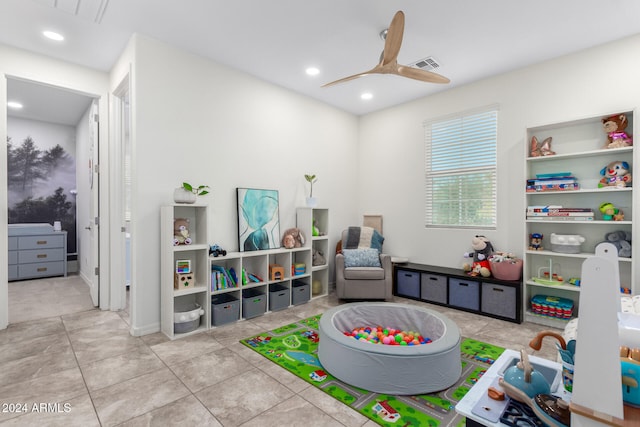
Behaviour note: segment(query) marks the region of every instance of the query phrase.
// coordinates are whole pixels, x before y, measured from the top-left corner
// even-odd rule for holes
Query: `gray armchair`
[[[341,299],[355,299],[362,300],[367,299],[392,300],[392,280],[393,270],[391,260],[391,255],[385,254],[380,254],[380,259],[381,267],[351,267],[345,268],[345,256],[341,253],[337,253],[335,258],[336,280],[336,287],[337,297]],[[342,247],[346,247],[347,230],[342,231]]]

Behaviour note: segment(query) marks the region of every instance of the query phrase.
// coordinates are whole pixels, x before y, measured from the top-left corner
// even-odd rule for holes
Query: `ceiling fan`
[[[397,57],[402,43],[404,28],[404,12],[398,11],[394,16],[386,33],[384,50],[382,52],[379,64],[370,70],[346,77],[323,85],[322,87],[327,87],[372,74],[393,74],[421,81],[433,83],[450,83],[449,79],[436,73],[412,67],[397,64]]]

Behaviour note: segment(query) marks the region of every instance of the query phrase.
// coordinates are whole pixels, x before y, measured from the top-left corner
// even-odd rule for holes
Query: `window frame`
[[[423,121],[425,139],[424,146],[424,184],[425,228],[472,229],[496,230],[498,225],[498,199],[497,194],[498,172],[498,131],[499,105],[494,104]],[[474,123],[482,125],[482,132],[470,131],[460,138],[455,139],[455,145],[461,146],[468,145],[473,150],[482,149],[483,156],[459,155],[467,166],[453,167],[454,156],[450,154],[449,143],[451,139],[446,137],[456,136],[456,132],[465,131],[465,125],[472,128]],[[475,201],[467,196],[474,181],[469,180],[469,175],[483,176],[484,182],[489,178],[490,184],[488,188],[482,187],[489,195]],[[453,206],[457,212],[457,221],[441,221],[437,214],[438,206],[445,203]],[[455,197],[448,199],[434,197],[437,186],[457,185],[460,190]],[[468,221],[472,218],[468,210],[478,203],[490,212],[475,218],[487,218],[488,222],[473,223]],[[434,126],[441,126],[445,131],[439,141],[434,142],[433,134]],[[434,165],[433,153],[439,149],[440,153]],[[491,202],[486,204],[490,196]]]

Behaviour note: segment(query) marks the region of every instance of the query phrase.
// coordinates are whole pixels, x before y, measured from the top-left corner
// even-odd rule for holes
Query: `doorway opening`
[[[98,229],[87,230],[86,224],[94,222],[98,215],[96,210],[94,219],[89,219],[91,200],[98,195],[98,184],[92,186],[93,170],[87,177],[86,167],[92,148],[97,153],[97,132],[92,136],[91,122],[97,117],[97,96],[14,77],[7,76],[7,100],[21,104],[21,108],[7,108],[7,168],[8,220],[10,227],[14,224],[41,224],[43,230],[48,225],[53,231],[64,230],[66,251],[29,253],[27,248],[14,248],[14,253],[9,253],[9,323],[84,311],[99,305],[99,279],[90,242],[92,234],[97,239]],[[34,263],[47,261],[63,263],[63,273]],[[29,258],[32,254],[35,262],[31,263]],[[15,258],[15,266],[10,264]]]

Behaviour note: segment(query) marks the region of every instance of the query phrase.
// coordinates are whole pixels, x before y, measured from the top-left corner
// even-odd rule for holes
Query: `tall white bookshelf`
[[[524,288],[524,306],[525,320],[562,329],[568,321],[533,313],[531,306],[531,298],[536,295],[545,295],[570,299],[573,303],[573,317],[578,316],[580,287],[568,283],[569,278],[580,278],[582,264],[586,258],[594,255],[596,245],[605,240],[606,233],[619,230],[629,232],[635,237],[638,212],[635,208],[638,198],[634,184],[624,188],[605,187],[599,189],[600,171],[610,162],[619,160],[628,162],[631,166],[631,174],[638,163],[638,153],[634,146],[606,149],[606,137],[601,119],[620,112],[614,112],[600,115],[531,127],[526,130],[526,140],[527,146],[525,163],[526,179],[533,179],[538,174],[569,172],[576,177],[580,187],[576,190],[525,192],[526,206],[562,206],[566,208],[591,208],[595,213],[594,220],[538,219],[525,219],[525,239],[523,276]],[[618,257],[621,285],[634,294],[640,293],[638,262],[634,261],[638,251],[632,243],[632,256],[628,258]],[[550,238],[552,233],[564,235],[579,235],[585,238],[579,253],[563,253],[551,250]],[[548,137],[552,137],[551,149],[556,154],[547,156],[531,157],[529,146],[534,135],[541,142]],[[610,202],[623,211],[625,217],[623,221],[604,220],[598,208],[604,202]],[[564,280],[551,284],[545,284],[533,280],[550,264]],[[529,236],[533,233],[543,234],[543,250],[529,250]],[[635,111],[623,111],[629,120],[628,133],[634,134]]]

